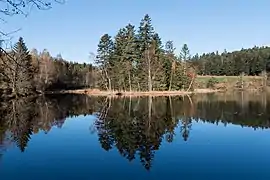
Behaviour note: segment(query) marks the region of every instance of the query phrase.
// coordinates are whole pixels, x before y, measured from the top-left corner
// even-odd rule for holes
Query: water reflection
[[[37,133],[42,130],[47,134],[54,125],[61,128],[65,121],[66,117],[75,117],[82,114],[86,115],[94,113],[95,104],[93,100],[88,97],[80,96],[75,96],[68,95],[64,96],[57,96],[29,98],[23,99],[14,100],[0,104],[0,148],[5,149],[8,143],[6,142],[10,141],[14,142],[23,153],[32,135]]]
[[[79,115],[95,115],[97,118],[90,130],[98,135],[98,139],[102,148],[107,151],[116,148],[123,157],[130,161],[135,159],[139,159],[143,166],[148,170],[152,167],[152,163],[156,152],[163,141],[171,142],[175,139],[176,130],[180,129],[183,140],[187,142],[192,130],[192,123],[197,121],[216,124],[222,123],[226,126],[229,123],[253,128],[255,130],[269,128],[270,126],[269,114],[270,110],[268,94],[241,94],[202,95],[198,95],[190,97],[164,97],[154,98],[150,97],[138,98],[94,98],[82,95],[67,95],[22,99],[1,103],[0,108],[0,160],[6,149],[15,144],[23,153],[26,149],[28,143],[33,135],[41,131],[48,133],[53,126],[61,128],[67,117],[75,117]]]

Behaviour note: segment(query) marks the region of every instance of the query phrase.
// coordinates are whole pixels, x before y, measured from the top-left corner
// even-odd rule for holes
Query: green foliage
[[[109,66],[111,57],[112,59],[113,46],[114,46],[113,42],[111,38],[112,37],[107,34],[104,34],[101,38],[99,43],[98,46],[96,62],[96,64],[100,65],[104,67]]]
[[[185,62],[189,60],[190,58],[191,57],[189,48],[188,48],[187,44],[184,44],[181,50],[180,55],[180,60],[181,60]]]
[[[98,46],[96,61],[96,64],[99,65],[101,73],[101,77],[98,82],[99,87],[103,88],[104,89],[111,90],[112,86],[111,85],[111,73],[108,71],[115,66],[115,63],[113,61],[114,44],[111,38],[112,37],[107,34],[104,34],[101,38],[99,43]]]
[[[148,49],[151,44],[153,40],[154,34],[155,34],[154,29],[152,25],[152,21],[149,15],[147,13],[142,20],[141,20],[139,28],[137,38],[138,36],[138,43],[139,49],[142,55],[146,49]]]
[[[214,78],[216,77],[211,77],[207,82],[206,87],[209,88],[214,88],[214,86],[218,83],[219,83],[218,79]]]
[[[97,63],[103,74],[107,73],[106,77],[101,75],[100,79],[104,82],[98,86],[105,90],[102,84],[108,87],[110,82],[113,90],[128,91],[135,91],[168,90],[179,90],[185,88],[189,84],[191,79],[187,77],[186,73],[188,65],[183,66],[179,61],[176,67],[172,67],[177,58],[174,53],[175,48],[174,48],[172,40],[167,42],[165,48],[163,47],[161,39],[158,33],[154,31],[151,18],[147,13],[140,23],[137,34],[133,25],[129,24],[125,27],[120,29],[112,41],[108,33],[101,37],[98,49]],[[184,52],[186,59],[189,59],[189,50],[185,44],[184,48]],[[106,67],[106,61],[110,65]],[[107,57],[103,57],[105,53]]]
[[[270,47],[256,47],[247,49],[243,49],[239,51],[229,52],[225,51],[221,53],[215,52],[204,54],[200,56],[193,56],[190,61],[193,65],[197,67],[199,75],[215,75],[219,76],[223,75],[230,76],[239,76],[242,72],[250,76],[259,75],[262,71],[266,70],[267,66],[270,62]]]
[[[173,62],[176,58],[174,53],[175,49],[173,42],[174,41],[167,41],[165,45],[165,54],[164,58],[163,67],[165,75],[164,81],[166,89],[164,90],[170,90],[175,71],[175,67],[173,67]]]
[[[32,65],[32,61],[31,56],[29,53],[28,49],[25,44],[23,38],[20,37],[18,42],[15,45],[13,49],[14,54],[17,61],[18,65],[17,69],[18,77],[16,78],[17,82],[15,82],[18,86],[16,90],[18,91],[18,93],[23,95],[26,94],[32,93],[35,91],[34,80],[33,82],[34,76],[34,68]]]

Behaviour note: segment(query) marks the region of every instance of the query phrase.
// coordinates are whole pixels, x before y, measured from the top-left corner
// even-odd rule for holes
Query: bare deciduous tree
[[[53,81],[54,79],[55,69],[53,63],[53,62],[49,53],[45,48],[41,54],[40,59],[41,57],[39,64],[39,81],[41,84],[39,85],[39,89],[41,90],[45,90],[40,88],[42,87],[45,88],[49,86]]]

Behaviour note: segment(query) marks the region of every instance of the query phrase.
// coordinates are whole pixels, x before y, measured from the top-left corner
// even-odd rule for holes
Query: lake
[[[35,180],[57,180],[61,179],[68,180],[91,180],[120,179],[133,180],[150,179],[154,180],[172,178],[189,180],[190,179],[213,179],[218,180],[227,179],[249,179],[270,180],[270,95],[263,93],[259,94],[232,93],[228,94],[214,94],[171,97],[116,98],[100,97],[92,97],[81,95],[51,95],[47,97],[42,97],[16,100],[1,104],[0,109],[0,180],[16,180],[20,179]]]

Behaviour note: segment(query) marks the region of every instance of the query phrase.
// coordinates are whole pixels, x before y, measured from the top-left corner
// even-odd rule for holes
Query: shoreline
[[[154,97],[161,96],[178,96],[182,95],[199,94],[215,93],[220,92],[226,92],[223,90],[203,89],[196,89],[193,91],[149,91],[134,91],[130,92],[128,91],[124,92],[116,91],[102,91],[94,89],[82,89],[80,90],[69,90],[54,92],[48,92],[45,94],[84,94],[90,96],[111,96],[124,97],[129,96],[133,97],[146,96],[156,96]]]
[[[94,96],[99,97],[97,96],[114,97],[114,98],[121,97],[144,97],[151,96],[149,97],[176,96],[184,96],[200,94],[204,94],[223,93],[244,92],[248,92],[257,93],[266,92],[270,93],[270,87],[269,87],[264,90],[264,91],[256,89],[244,89],[246,90],[238,89],[230,90],[224,89],[220,89],[200,88],[194,89],[194,91],[142,91],[131,91],[133,92],[125,91],[127,92],[121,91],[123,92],[117,91],[103,91],[96,89],[87,89],[67,90],[49,91],[41,93],[29,97],[33,97],[45,95],[51,95],[72,94],[77,95],[75,94],[81,95]],[[2,96],[1,95],[0,100],[4,101],[8,101],[14,99],[14,97],[8,96]],[[27,97],[20,97],[23,98],[28,98],[29,96]]]

